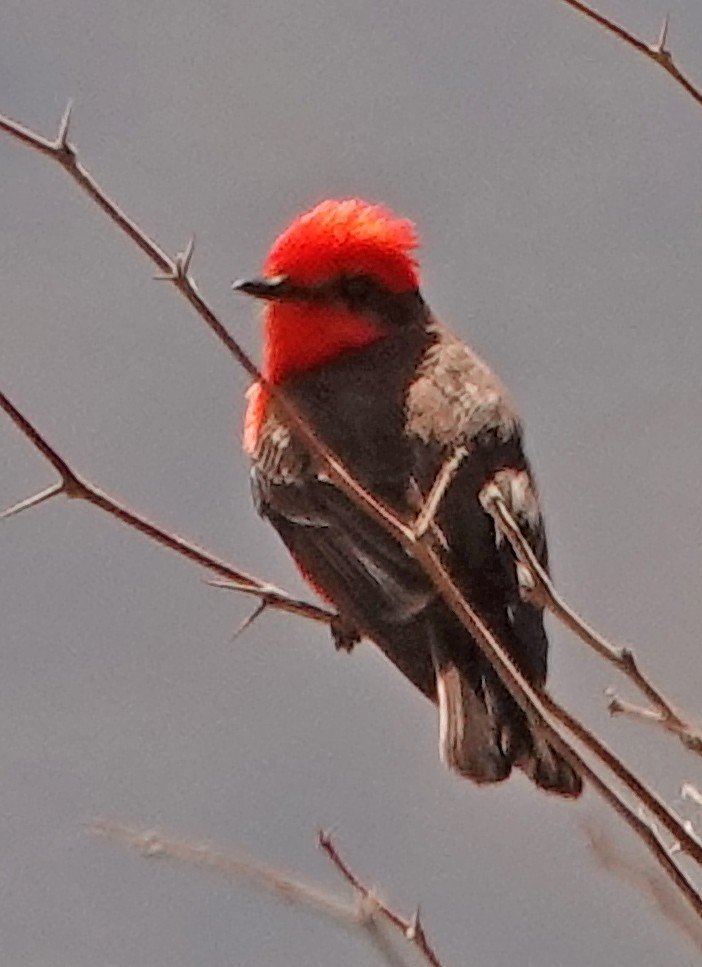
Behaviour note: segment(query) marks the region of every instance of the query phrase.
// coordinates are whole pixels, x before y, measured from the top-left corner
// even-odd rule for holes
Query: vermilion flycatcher
[[[237,283],[237,290],[265,301],[262,374],[280,388],[361,485],[404,519],[413,519],[445,462],[458,452],[465,454],[434,516],[443,558],[451,576],[531,684],[544,685],[548,647],[541,610],[521,596],[513,552],[479,502],[480,490],[495,479],[541,563],[547,567],[546,541],[535,485],[523,451],[521,424],[500,383],[483,361],[437,321],[420,294],[418,264],[412,253],[419,242],[413,225],[377,206],[351,199],[325,201],[295,219],[272,244],[261,278]],[[254,496],[259,513],[274,525],[307,581],[337,609],[350,638],[368,636],[439,709],[440,756],[453,769],[479,783],[503,781],[517,765],[541,788],[567,796],[578,796],[582,781],[565,760],[535,731],[473,640],[405,549],[331,482],[319,462],[289,430],[263,386],[255,383],[249,392],[243,445],[251,457]]]

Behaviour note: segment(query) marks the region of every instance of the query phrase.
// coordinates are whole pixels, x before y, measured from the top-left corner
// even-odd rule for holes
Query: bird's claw
[[[354,648],[361,640],[362,635],[347,620],[340,615],[336,615],[331,621],[330,627],[332,636],[336,650],[351,653]]]

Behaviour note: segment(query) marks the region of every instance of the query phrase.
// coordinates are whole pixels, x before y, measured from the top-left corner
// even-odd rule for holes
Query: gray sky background
[[[702,112],[656,68],[554,0],[501,0],[489,3],[369,2],[106,2],[5,0],[0,18],[1,109],[51,136],[69,96],[76,100],[74,137],[90,170],[166,249],[174,253],[196,231],[195,277],[232,332],[255,352],[259,340],[252,306],[229,291],[231,280],[256,269],[275,234],[293,214],[325,196],[359,194],[416,219],[423,241],[424,292],[435,309],[488,358],[509,385],[527,422],[529,447],[542,487],[556,574],[563,591],[599,628],[635,645],[641,660],[685,707],[702,708],[700,554],[702,291]],[[233,645],[230,638],[251,602],[204,586],[201,572],[84,506],[57,501],[4,524],[1,531],[0,820],[0,962],[17,967],[187,967],[371,964],[367,948],[330,926],[194,871],[150,864],[85,835],[94,816],[117,818],[236,848],[334,887],[338,881],[314,846],[318,826],[332,826],[350,863],[408,914],[417,902],[446,964],[482,967],[694,964],[696,956],[644,901],[595,867],[582,831],[585,819],[600,822],[641,855],[591,793],[575,806],[537,794],[521,777],[483,791],[448,774],[437,760],[434,712],[370,646],[336,656],[325,631],[302,621],[268,614]],[[272,581],[302,592],[286,553],[250,507],[247,468],[238,447],[246,379],[175,292],[151,280],[152,268],[57,169],[7,138],[0,138],[0,385],[85,474],[135,507]],[[698,765],[666,738],[606,717],[602,690],[614,677],[560,630],[552,628],[552,690],[596,727],[672,801],[682,780],[700,781]],[[666,6],[672,10],[672,50],[693,76],[702,77],[702,7],[692,0],[603,0],[602,8],[640,35],[654,39]],[[5,421],[0,421],[0,501],[4,506],[51,483],[53,473]]]

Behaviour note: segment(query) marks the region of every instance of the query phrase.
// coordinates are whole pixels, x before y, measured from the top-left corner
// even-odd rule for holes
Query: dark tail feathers
[[[447,661],[437,667],[437,694],[439,709],[439,738],[440,756],[448,767],[478,783],[495,783],[507,778],[513,766],[517,766],[538,786],[546,791],[571,798],[577,797],[582,792],[582,781],[579,775],[547,741],[533,732],[524,713],[509,695],[492,668],[483,669],[479,682],[473,683],[453,662]]]

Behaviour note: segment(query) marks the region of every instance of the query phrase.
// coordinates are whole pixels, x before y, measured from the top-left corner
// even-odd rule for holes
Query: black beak
[[[234,290],[256,298],[271,301],[282,300],[289,300],[300,296],[300,289],[285,276],[273,276],[275,277],[238,280],[231,286]]]

